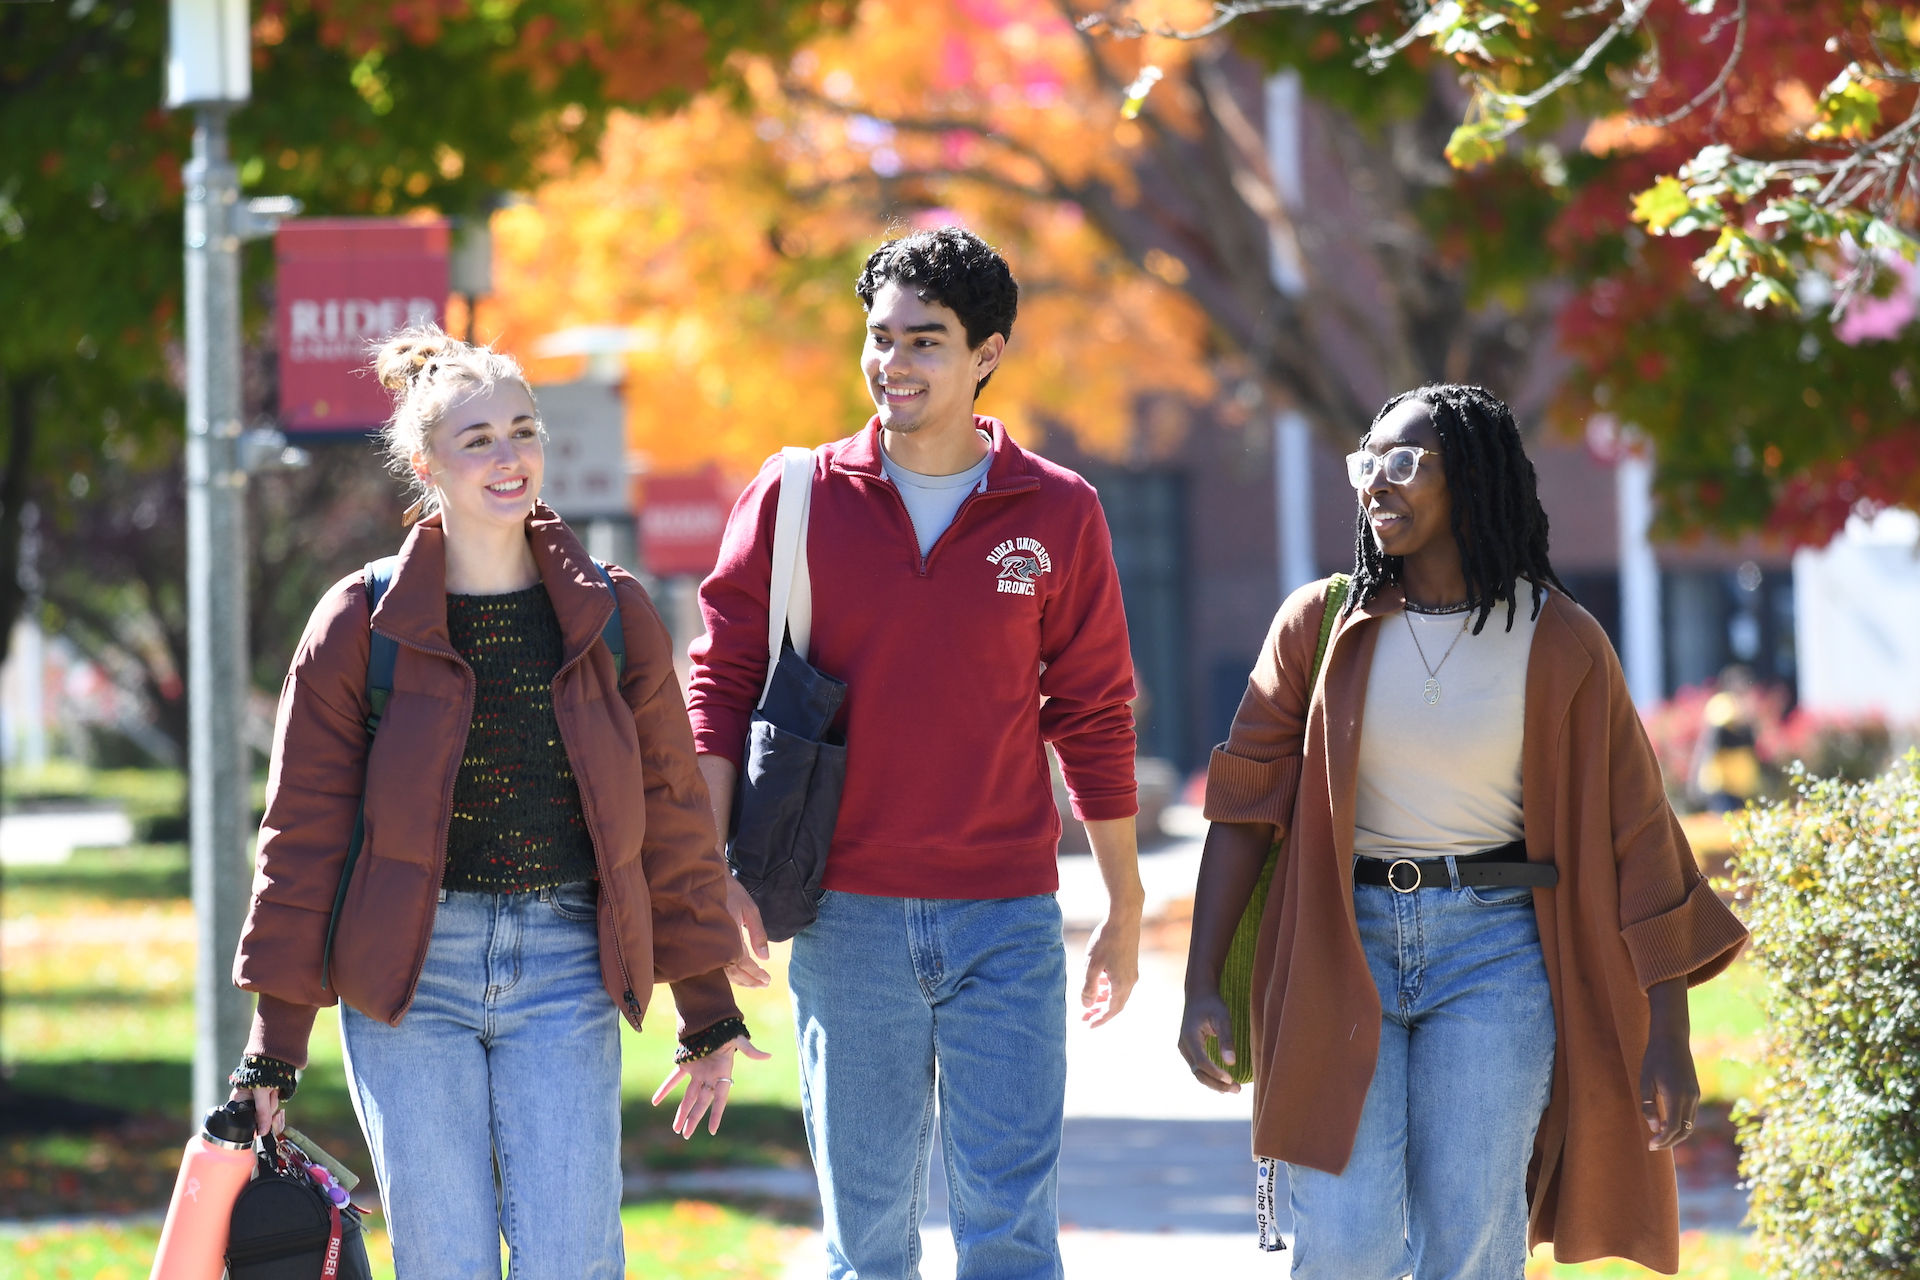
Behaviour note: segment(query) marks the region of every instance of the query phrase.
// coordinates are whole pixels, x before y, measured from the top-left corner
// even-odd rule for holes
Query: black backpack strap
[[[376,732],[392,692],[399,645],[395,639],[376,630],[371,632],[366,681],[369,712],[366,722],[369,734]],[[376,609],[392,582],[397,568],[398,556],[390,556],[367,564],[363,570],[370,614]]]
[[[613,659],[617,679],[624,675],[625,652],[624,635],[619,604],[616,590],[605,565],[597,560],[592,560],[594,567],[607,586],[613,599],[613,611],[602,632],[602,638]]]
[[[370,741],[377,730],[392,691],[399,647],[395,639],[376,630],[370,630],[366,683],[369,712],[365,721]],[[364,790],[348,846],[327,929],[321,971],[322,990],[329,985],[331,950],[340,913],[364,840],[365,802]],[[391,585],[397,569],[398,556],[390,556],[367,564],[362,571],[370,617]]]

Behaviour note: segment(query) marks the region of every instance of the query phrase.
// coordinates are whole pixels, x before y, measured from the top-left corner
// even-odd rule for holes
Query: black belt
[[[1460,888],[1499,887],[1554,887],[1558,881],[1557,867],[1549,863],[1526,862],[1526,844],[1521,840],[1478,854],[1454,857]],[[1402,894],[1421,889],[1450,888],[1453,884],[1445,858],[1389,860],[1358,856],[1354,868],[1354,883],[1387,886]]]

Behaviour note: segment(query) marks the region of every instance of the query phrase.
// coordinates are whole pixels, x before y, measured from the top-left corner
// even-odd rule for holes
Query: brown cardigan
[[[471,717],[475,677],[451,644],[446,624],[444,535],[437,514],[417,524],[402,548],[394,581],[371,617],[361,572],[339,581],[316,606],[286,678],[279,707],[250,909],[234,965],[235,984],[260,996],[248,1049],[303,1066],[316,1009],[342,1000],[369,1016],[398,1026],[411,1004],[436,917],[453,789]],[[620,677],[600,636],[615,603],[580,542],[552,510],[537,504],[527,523],[530,548],[561,624],[565,656],[553,683],[553,705],[593,842],[601,889],[598,919],[602,983],[630,1023],[639,1028],[656,982],[671,983],[684,1033],[739,1015],[723,967],[739,949],[726,905],[726,877],[664,626],[642,586],[622,568],[610,567],[627,653]],[[365,728],[370,625],[400,641],[391,699],[371,748]],[[366,841],[342,906],[326,987],[320,972],[327,928],[363,790]]]
[[[1659,769],[1610,643],[1594,619],[1564,595],[1548,595],[1530,649],[1524,726],[1523,809],[1529,858],[1558,866],[1560,886],[1533,894],[1559,1035],[1551,1099],[1541,1123],[1530,1175],[1530,1245],[1550,1240],[1563,1263],[1618,1255],[1671,1275],[1679,1262],[1677,1196],[1671,1152],[1649,1152],[1637,1089],[1649,1032],[1648,986],[1684,974],[1695,985],[1723,971],[1745,944],[1746,931],[1706,884],[1665,796]],[[1382,1009],[1358,938],[1352,901],[1353,838],[1362,711],[1380,621],[1402,610],[1403,594],[1392,587],[1339,623],[1330,641],[1318,688],[1307,687],[1327,591],[1325,580],[1296,591],[1279,611],[1225,744],[1210,761],[1205,816],[1212,821],[1272,824],[1287,836],[1262,925],[1253,978],[1255,1153],[1337,1173],[1347,1165],[1377,1056]],[[1504,606],[1486,624],[1505,625]]]

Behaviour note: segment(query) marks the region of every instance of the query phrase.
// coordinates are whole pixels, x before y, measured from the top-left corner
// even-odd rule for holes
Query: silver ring
[[[713,1083],[718,1084],[731,1084],[735,1082],[730,1078],[719,1078]]]
[[[1402,894],[1412,893],[1422,887],[1423,876],[1421,867],[1410,859],[1400,859],[1390,865],[1387,872],[1387,885],[1396,892]],[[1411,869],[1413,874],[1413,883],[1403,888],[1397,881],[1395,873],[1403,866]]]

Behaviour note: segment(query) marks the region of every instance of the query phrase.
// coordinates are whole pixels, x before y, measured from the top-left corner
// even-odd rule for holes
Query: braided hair
[[[1481,386],[1430,384],[1391,398],[1376,415],[1367,434],[1401,404],[1414,399],[1426,407],[1441,440],[1440,453],[1451,500],[1451,527],[1459,552],[1470,608],[1479,611],[1472,632],[1479,635],[1498,602],[1507,603],[1507,629],[1511,631],[1517,612],[1515,585],[1524,578],[1531,586],[1532,616],[1537,617],[1549,585],[1572,597],[1553,570],[1548,557],[1548,519],[1538,497],[1535,469],[1526,455],[1510,408]],[[1363,506],[1357,515],[1354,577],[1345,612],[1367,604],[1387,585],[1400,583],[1403,558],[1384,555],[1375,541]]]

